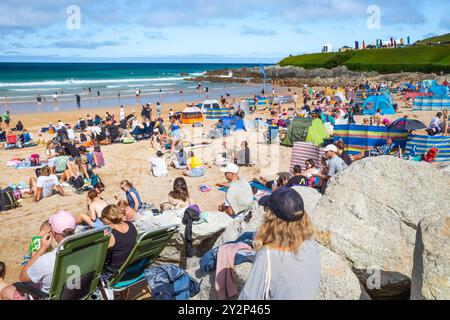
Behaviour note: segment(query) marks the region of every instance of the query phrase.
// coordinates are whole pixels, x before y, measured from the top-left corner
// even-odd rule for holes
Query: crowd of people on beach
[[[52,242],[60,243],[66,238],[78,233],[107,226],[113,230],[102,277],[106,279],[111,278],[124,263],[136,244],[137,235],[151,227],[154,214],[160,214],[172,210],[185,210],[195,205],[190,193],[190,187],[186,179],[203,177],[212,165],[204,162],[193,150],[186,150],[187,135],[183,130],[180,115],[170,112],[169,119],[163,119],[162,106],[158,103],[155,109],[150,103],[143,106],[139,117],[134,110],[127,116],[124,106],[120,107],[118,119],[107,111],[104,116],[87,114],[85,118],[80,118],[73,126],[60,121],[55,125],[49,124],[48,131],[55,135],[46,145],[45,154],[46,160],[29,181],[30,191],[23,197],[30,196],[36,203],[53,196],[67,197],[64,187],[72,186],[77,193],[86,195],[86,212],[74,215],[63,210],[53,215],[41,224],[31,242],[23,262],[19,281],[32,283],[47,292],[51,287],[57,251],[52,250]],[[385,144],[376,147],[360,155],[349,155],[342,140],[326,145],[320,163],[310,158],[304,164],[305,170],[299,165],[294,166],[292,173],[280,172],[275,180],[264,177],[255,177],[253,181],[247,181],[240,174],[242,168],[251,166],[252,160],[248,141],[242,141],[238,149],[229,149],[225,142],[223,156],[226,160],[220,169],[226,182],[216,184],[225,190],[224,201],[217,204],[217,211],[234,219],[251,219],[252,212],[258,207],[264,208],[264,221],[253,237],[253,248],[257,253],[251,273],[239,298],[255,300],[272,299],[314,299],[319,287],[321,270],[318,248],[314,239],[312,223],[305,209],[303,199],[294,187],[313,187],[324,193],[330,180],[357,161],[367,156],[387,155],[393,151],[394,140],[388,139]],[[150,160],[150,170],[156,179],[169,177],[169,165],[180,172],[173,184],[173,188],[158,206],[147,204],[131,181],[123,180],[118,187],[123,193],[123,197],[116,196],[113,204],[101,197],[106,187],[101,178],[102,168],[108,165],[102,150],[103,146],[117,142],[128,143],[147,139],[155,155]],[[324,90],[319,92],[306,85],[303,89],[303,103],[301,107],[298,92],[292,93],[293,107],[287,108],[280,104],[270,106],[268,110],[272,118],[305,117],[317,118],[333,127],[338,123],[356,123],[354,116],[362,110],[355,102],[355,93],[368,87],[379,91],[393,86],[389,83],[355,83],[342,89],[348,102],[338,101]],[[6,265],[0,261],[0,299],[13,300],[28,299],[14,285],[5,281]],[[448,111],[444,110],[436,115],[428,128],[429,135],[448,134]],[[238,102],[221,97],[222,107],[231,109],[230,113],[242,119],[247,115]],[[391,122],[384,118],[380,109],[375,115],[363,120],[363,125],[389,126]],[[27,133],[20,121],[12,129],[10,113],[4,113],[3,122],[8,130]],[[267,192],[261,197],[257,197],[261,186]],[[267,272],[271,273],[270,284],[267,283]],[[277,96],[274,88],[272,95]]]

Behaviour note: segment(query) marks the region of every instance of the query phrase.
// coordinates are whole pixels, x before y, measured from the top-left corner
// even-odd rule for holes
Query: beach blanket
[[[440,136],[435,136],[409,135],[406,150],[406,155],[411,155],[412,150],[418,155],[425,154],[429,149],[434,147],[439,150],[437,158],[435,160],[436,163],[443,164],[450,164],[450,137]]]
[[[295,165],[299,165],[302,167],[302,171],[306,171],[305,162],[310,159],[315,161],[316,165],[320,164],[321,157],[325,154],[324,148],[317,147],[309,143],[303,142],[295,142],[293,147],[292,156],[291,160],[290,173],[293,174],[293,169]]]
[[[355,155],[378,146],[385,145],[387,138],[392,138],[398,147],[399,145],[402,149],[406,148],[406,144],[408,135],[406,131],[395,129],[390,129],[384,126],[375,126],[353,125],[340,125],[335,127],[334,132],[334,142],[342,139],[346,147],[345,151],[350,154]]]
[[[269,188],[268,188],[260,183],[255,181],[250,182],[250,184],[251,188],[255,187],[258,191],[268,192],[271,193],[272,190]],[[228,191],[228,187],[222,187],[218,189],[219,191],[226,192]]]

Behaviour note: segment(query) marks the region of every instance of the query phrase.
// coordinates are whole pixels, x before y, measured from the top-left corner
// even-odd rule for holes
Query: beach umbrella
[[[389,128],[392,129],[398,129],[407,131],[416,130],[427,128],[427,126],[422,122],[417,120],[405,118],[399,118],[392,123]]]

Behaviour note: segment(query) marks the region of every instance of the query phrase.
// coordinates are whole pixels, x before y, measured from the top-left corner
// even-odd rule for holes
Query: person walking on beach
[[[81,98],[79,94],[76,94],[75,98],[76,96],[76,99],[77,109],[81,109]]]

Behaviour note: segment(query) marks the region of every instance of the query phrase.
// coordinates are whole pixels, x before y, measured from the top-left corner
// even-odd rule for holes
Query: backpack
[[[76,190],[81,189],[84,185],[84,180],[82,176],[78,176],[77,178],[72,177],[69,181],[69,182]]]
[[[184,270],[174,265],[163,265],[148,269],[147,268],[144,272],[153,296],[154,300],[188,300],[196,295],[200,292],[200,284],[194,279]]]
[[[39,154],[32,154],[30,157],[31,166],[34,167],[35,167],[40,165],[40,158]]]
[[[22,206],[18,203],[14,193],[14,190],[9,187],[5,189],[0,191],[0,211],[7,211],[20,207]]]

